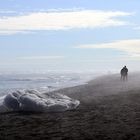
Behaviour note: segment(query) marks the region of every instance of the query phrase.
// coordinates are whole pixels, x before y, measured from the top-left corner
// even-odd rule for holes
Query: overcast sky
[[[112,0],[0,0],[0,71],[72,71],[115,71],[119,70],[123,65],[127,65],[130,70],[140,70],[140,0],[118,0],[116,1]]]

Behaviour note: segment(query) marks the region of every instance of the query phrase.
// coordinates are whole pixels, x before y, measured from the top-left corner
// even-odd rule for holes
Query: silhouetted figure
[[[126,66],[124,66],[121,70],[120,75],[121,73],[121,80],[125,81],[126,79],[127,81],[128,74],[128,70]]]

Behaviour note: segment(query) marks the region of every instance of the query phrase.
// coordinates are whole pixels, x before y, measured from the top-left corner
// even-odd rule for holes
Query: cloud
[[[26,34],[30,33],[30,34],[35,32],[31,31],[27,31],[21,30],[0,30],[0,35],[7,35],[18,34],[19,33]]]
[[[113,49],[121,51],[126,53],[126,56],[132,59],[132,58],[136,59],[140,59],[140,39],[132,39],[128,40],[120,40],[112,42],[106,43],[92,44],[88,44],[76,46],[76,48],[91,49]]]
[[[12,16],[0,17],[0,33],[5,34],[11,34],[22,33],[30,31],[47,30],[56,30],[54,31],[61,30],[67,30],[75,28],[100,28],[114,26],[120,26],[127,25],[128,23],[121,19],[118,19],[118,17],[129,16],[133,14],[131,13],[124,12],[118,11],[104,11],[98,10],[100,11],[94,10],[69,10],[67,11],[62,10],[58,11],[38,12],[29,13],[25,15]]]
[[[65,57],[63,56],[59,55],[61,56],[57,55],[51,55],[49,56],[28,56],[20,57],[20,59],[29,60],[50,60],[59,59],[63,59]]]

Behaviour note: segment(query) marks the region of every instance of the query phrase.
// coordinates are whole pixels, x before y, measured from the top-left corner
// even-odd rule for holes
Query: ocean
[[[97,75],[98,74],[89,73],[91,74],[79,73],[34,73],[36,74],[31,73],[25,74],[0,74],[0,96],[5,95],[5,94],[19,90],[26,90],[24,89],[31,90],[37,90],[41,92],[49,92],[55,90],[57,90],[61,88],[70,87],[78,85],[84,84],[88,81],[95,78]]]

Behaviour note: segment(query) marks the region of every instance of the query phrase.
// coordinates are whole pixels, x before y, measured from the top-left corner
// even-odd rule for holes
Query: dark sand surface
[[[94,80],[89,82],[88,84],[64,89],[58,91],[75,99],[79,99],[81,103],[76,110],[56,113],[27,113],[23,112],[0,114],[0,140],[6,140],[4,139],[13,140],[25,140],[29,139],[40,140],[48,139],[55,140],[130,140],[140,140],[140,73],[138,73],[129,75],[129,78],[127,82],[122,82],[119,75],[115,75],[100,77]]]

